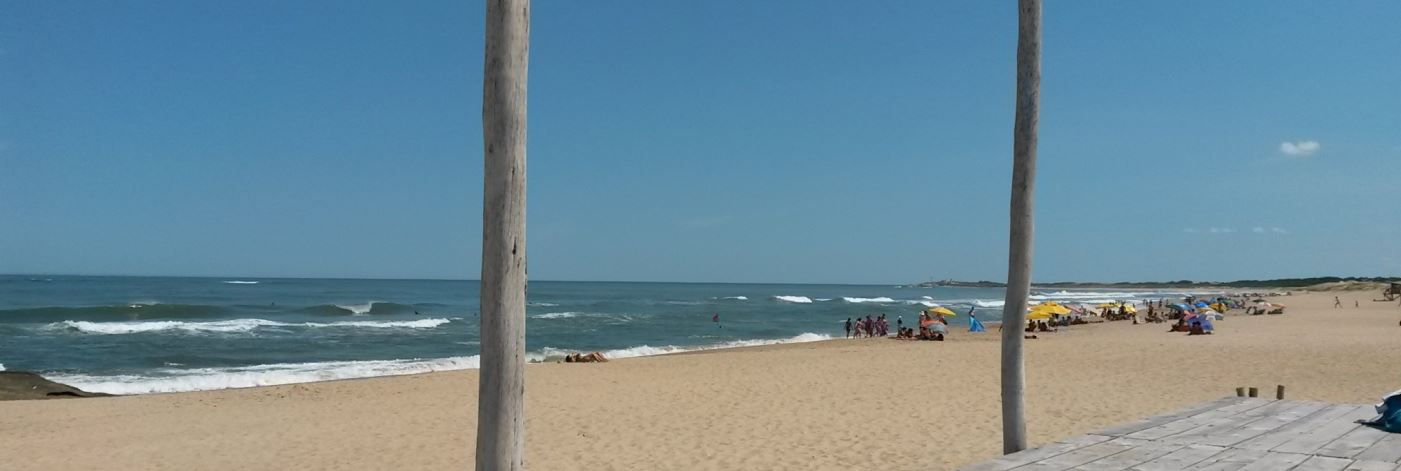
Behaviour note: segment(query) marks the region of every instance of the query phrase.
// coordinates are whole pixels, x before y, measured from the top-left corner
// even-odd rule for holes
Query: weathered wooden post
[[[484,190],[480,289],[481,343],[476,465],[477,470],[523,470],[524,442],[524,422],[525,312],[527,273],[526,258],[526,180],[527,90],[530,6],[529,0],[487,0],[482,113],[484,155]]]
[[[1246,393],[1245,388],[1243,387],[1238,387],[1236,388],[1235,389],[1237,398],[1238,397],[1245,397]]]
[[[1008,275],[1003,316],[1001,372],[1001,387],[1004,452],[1009,454],[1023,450],[1027,447],[1024,396],[1025,384],[1022,329],[1025,319],[1030,284],[1034,231],[1034,192],[1039,98],[1042,0],[1018,0],[1019,35],[1016,59],[1017,65],[1014,135],[1014,162],[1011,193]]]
[[[1248,390],[1248,397],[1254,398],[1258,397],[1258,388],[1254,387],[1250,387]]]
[[[1277,385],[1277,391],[1276,396],[1277,400],[1283,400],[1285,396],[1285,385]]]

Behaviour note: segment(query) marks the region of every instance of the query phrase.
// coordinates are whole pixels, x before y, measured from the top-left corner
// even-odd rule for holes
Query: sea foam
[[[44,375],[49,379],[74,386],[86,391],[116,394],[146,394],[265,386],[320,381],[414,374],[480,368],[479,355],[468,356],[431,359],[408,359],[267,364],[242,367],[177,369],[167,368],[153,370],[150,374],[101,376],[57,373]],[[824,334],[804,333],[793,337],[774,339],[735,340],[707,346],[688,347],[643,345],[622,349],[607,350],[602,353],[611,359],[629,358],[695,351],[828,340],[833,338]],[[547,348],[537,352],[528,352],[526,356],[529,361],[537,362],[559,357],[577,350]]]
[[[261,282],[256,281],[232,280],[227,281],[223,281],[223,283],[228,284],[251,285],[259,284]]]
[[[539,319],[560,319],[577,317],[582,313],[576,312],[552,312],[543,314],[533,315],[528,317]]]
[[[67,320],[46,325],[51,329],[68,329],[90,334],[129,334],[158,332],[209,333],[247,332],[264,327],[349,328],[433,328],[452,322],[443,318],[428,318],[408,321],[349,321],[324,323],[316,322],[283,322],[261,319],[239,319],[203,322],[165,321],[99,322]]]
[[[866,298],[856,297],[841,297],[845,302],[852,303],[891,303],[895,301],[892,298],[884,297]]]
[[[88,391],[116,394],[143,394],[238,388],[345,379],[412,374],[479,368],[479,356],[473,356],[430,359],[347,361],[273,364],[226,368],[160,369],[149,375],[94,376],[78,374],[45,374],[47,378]]]
[[[795,303],[808,304],[814,302],[811,298],[804,296],[778,295],[773,297],[774,299],[779,301],[791,303]]]

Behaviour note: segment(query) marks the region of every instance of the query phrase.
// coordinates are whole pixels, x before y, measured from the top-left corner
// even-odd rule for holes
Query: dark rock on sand
[[[78,397],[96,397],[111,396],[110,394],[86,392],[70,386],[45,379],[39,375],[34,373],[15,371],[0,371],[0,400],[48,399]]]

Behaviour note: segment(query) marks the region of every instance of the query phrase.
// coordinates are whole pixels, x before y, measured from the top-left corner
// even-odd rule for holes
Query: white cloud
[[[1283,234],[1287,234],[1290,232],[1280,227],[1273,227],[1269,230],[1274,233]]]
[[[1265,228],[1256,226],[1258,227],[1256,227],[1252,228],[1252,232],[1258,233],[1262,233],[1266,232]]]
[[[1232,228],[1222,228],[1212,227],[1208,229],[1209,232],[1214,234],[1223,233],[1233,233],[1237,231]]]
[[[1307,157],[1312,155],[1321,149],[1321,145],[1318,141],[1310,140],[1303,140],[1305,141],[1286,142],[1280,143],[1280,152],[1291,157]]]

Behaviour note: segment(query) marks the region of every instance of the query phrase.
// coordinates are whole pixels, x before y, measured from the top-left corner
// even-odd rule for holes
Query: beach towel
[[[1391,433],[1401,433],[1401,389],[1391,393],[1384,397],[1382,402],[1375,406],[1379,416],[1369,420],[1364,420],[1358,422],[1372,426]]]
[[[986,330],[982,323],[978,319],[974,317],[970,317],[969,320],[970,323],[969,332],[986,332]]]

